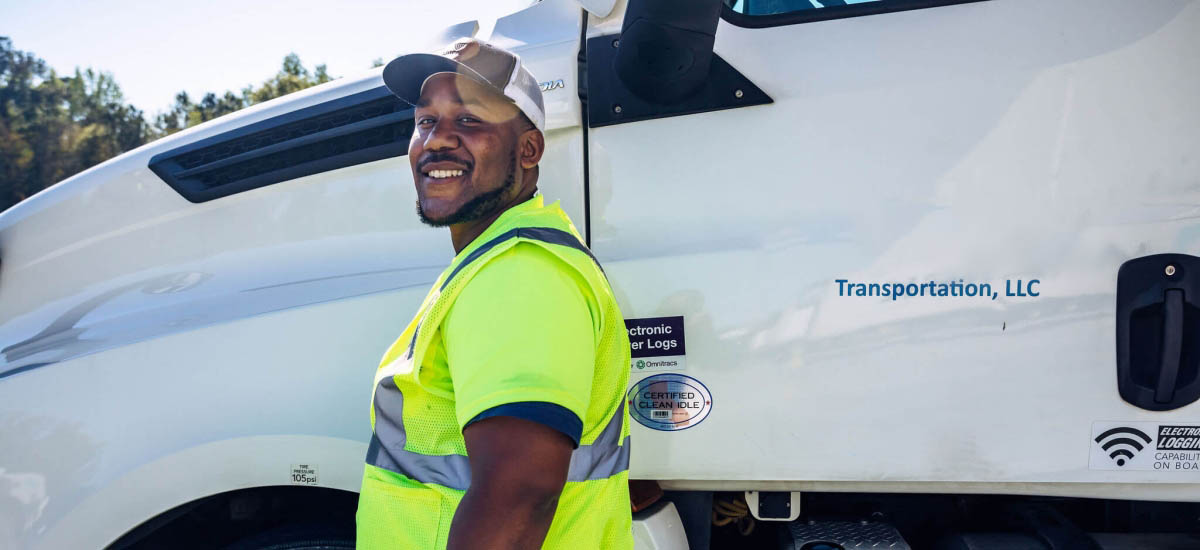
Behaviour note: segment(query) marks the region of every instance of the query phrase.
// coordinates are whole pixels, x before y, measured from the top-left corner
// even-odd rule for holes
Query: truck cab
[[[631,474],[649,494],[634,515],[638,548],[855,548],[890,541],[894,548],[1200,548],[1200,240],[1200,71],[1200,2],[1088,0],[738,0],[734,1],[544,0],[500,19],[455,24],[441,38],[476,36],[516,52],[542,85],[547,118],[539,191],[568,212],[604,269],[631,330]],[[353,513],[367,447],[372,372],[452,255],[447,231],[420,225],[407,155],[412,109],[386,91],[378,68],[269,101],[162,138],[69,178],[0,214],[0,548],[262,547],[292,539],[352,542]]]

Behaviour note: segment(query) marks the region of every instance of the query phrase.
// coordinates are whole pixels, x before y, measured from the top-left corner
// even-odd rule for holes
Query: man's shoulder
[[[567,281],[577,284],[581,281],[574,266],[554,252],[537,243],[526,241],[517,241],[482,264],[466,287],[485,286],[494,283],[523,287]]]
[[[536,243],[518,242],[490,258],[466,282],[447,313],[446,321],[457,327],[459,333],[504,333],[510,328],[538,326],[542,338],[548,333],[564,330],[574,325],[576,317],[587,319],[586,324],[595,327],[595,314],[600,310],[594,293],[586,281],[570,263]]]

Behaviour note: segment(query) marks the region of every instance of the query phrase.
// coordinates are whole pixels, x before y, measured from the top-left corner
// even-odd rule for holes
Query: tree
[[[281,70],[273,77],[266,81],[256,89],[250,87],[244,88],[242,96],[246,106],[267,101],[305,88],[332,80],[323,64],[315,66],[315,72],[311,75],[295,53],[291,53],[284,58]]]
[[[9,38],[0,36],[0,209],[4,209],[48,186],[75,173],[142,144],[156,136],[140,110],[124,103],[121,91],[111,74],[92,70],[76,70],[72,76],[62,77],[33,55],[14,49]]]
[[[111,73],[77,68],[72,76],[61,76],[33,54],[14,49],[10,38],[0,36],[0,211],[63,179],[150,141],[253,105],[332,80],[324,64],[318,65],[310,72],[294,52],[286,56],[279,72],[258,86],[247,86],[239,92],[206,93],[196,102],[184,91],[178,92],[173,107],[156,114],[149,123],[142,111],[126,103],[119,87]]]
[[[249,106],[271,100],[306,88],[333,80],[324,64],[317,65],[311,73],[303,64],[297,54],[291,52],[283,60],[280,71],[257,87],[247,86],[240,91],[240,95],[228,90],[221,95],[211,92],[204,95],[198,103],[193,103],[187,93],[182,91],[177,94],[172,108],[155,116],[154,126],[159,135],[167,135],[191,126],[202,123]]]

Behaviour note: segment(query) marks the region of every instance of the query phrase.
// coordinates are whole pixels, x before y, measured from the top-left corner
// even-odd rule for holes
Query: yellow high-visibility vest
[[[434,284],[414,319],[385,353],[377,371],[370,415],[373,434],[367,455],[356,519],[358,548],[438,549],[446,547],[452,517],[472,479],[461,428],[479,413],[500,405],[522,402],[549,402],[571,411],[582,421],[582,433],[543,548],[574,548],[632,549],[632,524],[628,491],[629,419],[624,396],[630,370],[630,348],[623,318],[602,270],[557,202],[547,207],[539,195],[506,211],[486,230],[458,254]]]

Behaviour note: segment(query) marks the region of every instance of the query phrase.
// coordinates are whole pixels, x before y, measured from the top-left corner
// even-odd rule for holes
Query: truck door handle
[[[1183,289],[1167,289],[1165,293],[1164,304],[1162,354],[1155,397],[1157,403],[1166,404],[1173,401],[1181,357],[1183,338]]]
[[[1182,254],[1156,254],[1126,261],[1119,269],[1117,280],[1117,373],[1119,394],[1126,402],[1147,410],[1162,411],[1178,409],[1200,399],[1200,258]]]

